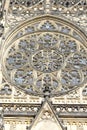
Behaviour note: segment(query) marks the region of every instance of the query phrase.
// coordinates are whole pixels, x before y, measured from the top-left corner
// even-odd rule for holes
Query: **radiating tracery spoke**
[[[36,70],[41,71],[47,73],[45,72],[49,73],[47,72],[51,73],[53,71],[58,71],[61,67],[63,62],[63,58],[62,55],[61,55],[55,50],[49,50],[51,51],[47,50],[40,50],[42,51],[38,51],[37,53],[32,56],[32,65]]]
[[[69,65],[74,67],[76,69],[82,69],[87,68],[87,55],[85,55],[81,53],[74,53],[76,54],[72,54],[74,55],[67,61]]]
[[[51,47],[56,44],[57,44],[57,40],[58,41],[56,36],[49,33],[47,33],[43,34],[43,35],[39,37],[38,42],[38,43],[44,47],[49,48],[47,47]]]
[[[31,39],[27,38],[26,37],[26,41],[25,39],[20,41],[18,45],[18,46],[22,53],[23,52],[27,54],[25,55],[28,55],[33,52],[37,49],[36,37],[33,39],[29,38]],[[31,37],[32,37],[32,36],[31,35]]]
[[[38,89],[43,93],[45,89],[49,89],[50,93],[51,91],[56,92],[56,89],[59,88],[59,81],[51,75],[47,74],[43,74],[42,76],[37,79],[36,84],[36,88]]]
[[[66,70],[62,70],[62,74],[61,75],[62,77],[61,82],[63,86],[67,86],[67,90],[70,86],[73,90],[73,87],[79,85],[82,81],[81,77],[81,73],[77,70],[70,70],[64,69]]]
[[[28,89],[29,92],[29,88],[30,90],[32,86],[34,81],[33,72],[33,71],[28,65],[26,66],[25,67],[25,68],[23,68],[16,70],[14,76],[13,74],[14,78],[14,84],[16,81],[17,85],[21,86],[22,89],[25,89],[23,88]],[[28,69],[25,69],[26,67]]]
[[[15,52],[17,51],[10,53],[8,57],[7,59],[6,57],[6,61],[7,65],[6,65],[9,70],[16,69],[21,67],[26,64],[27,60],[27,59],[26,55],[19,52]]]
[[[77,51],[77,45],[75,41],[73,40],[66,40],[68,41],[62,40],[60,43],[59,49],[61,53],[62,53],[66,56],[65,57],[69,56],[70,53],[73,53]]]

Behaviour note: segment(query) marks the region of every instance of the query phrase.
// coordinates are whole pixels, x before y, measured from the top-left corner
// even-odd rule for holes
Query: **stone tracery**
[[[15,34],[13,38],[16,36],[17,39],[11,44],[4,55],[5,66],[3,71],[7,73],[6,79],[19,88],[30,94],[35,94],[44,95],[44,91],[48,89],[52,96],[53,95],[58,95],[63,94],[76,88],[80,85],[84,84],[85,81],[87,77],[85,73],[84,68],[86,71],[87,67],[86,65],[87,63],[87,58],[85,54],[84,56],[81,51],[84,51],[86,55],[87,54],[86,47],[82,44],[83,40],[83,39],[78,32],[77,32],[72,28],[68,27],[68,26],[61,23],[60,27],[58,22],[52,22],[52,20],[44,20],[40,22],[32,25],[32,29],[30,29],[25,26],[25,32],[23,28],[23,30],[21,35],[17,36],[20,31]],[[76,32],[76,33],[78,37],[75,37],[72,32]],[[29,32],[25,33],[27,29],[28,31]],[[38,25],[37,27],[35,26]],[[7,78],[10,77],[9,79]]]
[[[14,3],[14,0],[12,0],[9,7],[7,20],[10,27],[11,24],[13,27],[20,22],[27,19],[27,18],[31,18],[33,16],[43,15],[47,13],[46,10],[45,4],[46,2],[48,6],[47,9],[49,14],[56,15],[62,17],[64,17],[64,19],[68,19],[76,24],[78,24],[76,25],[81,27],[79,28],[82,28],[87,35],[87,31],[86,27],[87,27],[86,21],[85,18],[86,20],[87,6],[87,1],[85,0],[72,0],[74,1],[70,0],[69,1],[67,0],[42,0],[40,1],[36,0],[34,3],[34,0],[32,5],[31,3],[32,3],[31,1],[29,7],[28,8],[25,3],[25,6],[21,5],[21,1],[20,0],[19,4],[17,0]],[[35,3],[38,1],[38,2],[36,5]],[[24,2],[26,3],[27,0]],[[20,6],[17,6],[18,5]]]
[[[5,7],[3,13],[4,16],[2,21],[0,23],[1,27],[0,36],[2,36],[2,46],[1,50],[2,56],[1,54],[2,60],[1,70],[0,100],[1,103],[0,108],[4,108],[4,121],[8,124],[14,127],[5,129],[18,129],[15,123],[24,125],[23,119],[26,123],[26,127],[28,124],[30,129],[31,122],[31,114],[32,118],[36,116],[38,111],[39,111],[43,100],[46,100],[45,97],[49,97],[52,102],[51,105],[55,107],[57,113],[60,117],[59,118],[65,118],[64,126],[69,126],[71,121],[70,118],[78,117],[81,116],[83,123],[83,118],[87,117],[86,113],[87,111],[86,107],[87,99],[87,66],[87,46],[86,42],[87,38],[86,20],[87,6],[87,0],[26,0],[25,1],[19,0],[9,0],[10,4],[7,0],[0,0],[5,2]],[[28,119],[22,118],[16,120],[11,118],[6,119],[11,116],[28,116]],[[45,112],[43,120],[45,117],[48,119],[50,113]],[[76,123],[75,124],[74,119],[72,124],[79,126],[80,122]],[[2,7],[0,3],[1,10],[0,8],[0,17],[2,14]],[[66,118],[68,117],[70,121],[68,123]],[[67,95],[61,96],[60,95],[68,93]],[[81,129],[85,129],[83,124]],[[76,90],[77,86],[81,89]],[[80,85],[81,86],[85,86],[84,90]],[[74,128],[70,126],[70,130]],[[37,96],[43,96],[43,98]],[[80,127],[76,128],[80,130]],[[5,26],[5,31],[3,30]],[[29,128],[22,128],[25,129]],[[10,32],[10,34],[7,33]]]
[[[55,4],[55,5],[58,4],[59,4],[65,7],[69,7],[68,8],[73,6],[79,2],[79,0],[72,0],[74,1],[70,0],[69,1],[67,0],[52,0],[51,2]]]

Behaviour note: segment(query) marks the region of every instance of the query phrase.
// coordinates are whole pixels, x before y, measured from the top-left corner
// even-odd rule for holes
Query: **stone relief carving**
[[[50,103],[48,102],[50,101],[45,101],[42,106],[42,107],[36,117],[35,120],[29,128],[27,127],[28,130],[34,130],[39,129],[37,130],[43,129],[41,130],[46,130],[47,128],[51,130],[53,129],[56,130],[60,129],[61,130],[65,130],[65,128],[61,122],[55,114],[55,112],[54,112],[52,107]]]
[[[14,99],[17,98],[25,97],[26,93],[25,94],[20,91],[22,89],[29,94],[33,94],[37,93],[43,95],[44,92],[48,90],[50,94],[57,95],[61,91],[60,95],[70,90],[74,89],[74,86],[79,86],[85,84],[87,77],[87,66],[86,68],[87,60],[87,51],[84,40],[83,36],[80,34],[70,26],[56,22],[53,20],[41,20],[40,22],[27,26],[19,31],[13,38],[11,42],[13,44],[8,47],[4,56],[6,65],[5,74],[9,76],[6,77],[6,82],[1,86],[0,93],[1,96],[6,95],[12,95],[12,85],[20,88],[14,92]],[[79,28],[83,30],[86,35],[87,33],[86,25],[87,2],[86,0],[69,0],[71,1],[65,0],[58,1],[56,0],[35,0],[29,1],[31,0],[26,0],[23,2],[20,0],[11,0],[10,3],[6,19],[6,28],[13,28],[21,22],[29,18],[39,16],[37,15],[51,14],[66,18],[81,27]],[[34,106],[29,106],[25,107],[20,105],[18,106],[14,105],[13,107],[5,104],[5,110],[11,112],[28,112],[37,113],[40,107]],[[56,109],[57,112],[86,112],[86,106],[77,106],[57,106]],[[50,112],[46,110],[43,114],[40,120],[54,120]],[[76,91],[72,93],[74,94],[70,94],[70,99],[80,97]],[[2,22],[0,24],[0,36],[2,36],[4,29]],[[53,124],[49,129],[55,128],[56,130],[59,128]],[[86,95],[86,86],[83,91],[83,95]],[[8,84],[11,80],[11,86]],[[15,129],[14,125],[11,129]],[[0,12],[1,17],[3,12]],[[54,34],[57,30],[59,32]],[[47,125],[44,121],[44,125]],[[10,76],[10,81],[8,80]],[[49,121],[48,123],[53,123]],[[31,34],[36,33],[33,35]]]
[[[15,41],[10,45],[8,45],[9,47],[3,55],[4,56],[2,60],[2,67],[3,73],[6,78],[8,82],[11,82],[13,86],[16,86],[27,93],[37,95],[37,93],[40,95],[44,95],[44,92],[48,91],[48,89],[52,96],[53,95],[60,95],[69,91],[85,83],[87,77],[86,72],[87,68],[86,63],[87,65],[87,51],[83,42],[86,42],[80,34],[80,33],[68,25],[68,27],[66,23],[64,26],[61,21],[61,25],[59,25],[59,22],[55,22],[49,20],[45,20],[41,21],[41,23],[37,21],[37,22],[33,24],[31,23],[33,30],[29,29],[29,25],[27,28],[26,24],[23,28],[22,34],[18,37],[17,37],[20,30],[13,36],[13,40],[15,37]],[[28,32],[26,34],[25,32],[28,28]],[[54,34],[54,30],[56,31]],[[77,34],[77,38],[76,36],[75,34]],[[5,48],[4,46],[3,51]],[[33,33],[36,32],[35,34]]]
[[[66,1],[62,0],[63,1],[59,0],[60,1],[54,0],[41,0],[31,1],[33,2],[29,1],[25,1],[25,2],[11,0],[10,5],[9,3],[8,13],[8,17],[6,17],[7,20],[10,27],[14,27],[17,23],[18,25],[20,20],[21,21],[28,19],[27,18],[35,17],[39,15],[37,14],[42,15],[47,13],[49,14],[53,14],[54,16],[54,14],[58,16],[63,17],[66,19],[68,19],[76,24],[78,25],[76,26],[80,26],[80,28],[82,28],[87,35],[87,28],[86,30],[87,25],[86,21],[87,5],[87,1],[85,0],[69,0],[71,1],[65,0]],[[47,4],[48,6],[46,7],[45,5]]]

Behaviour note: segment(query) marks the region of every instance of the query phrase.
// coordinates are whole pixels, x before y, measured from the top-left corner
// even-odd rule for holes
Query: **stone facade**
[[[49,129],[60,130],[87,130],[87,0],[23,0],[1,0],[0,3],[0,114],[1,112],[0,121],[0,130],[45,130]]]

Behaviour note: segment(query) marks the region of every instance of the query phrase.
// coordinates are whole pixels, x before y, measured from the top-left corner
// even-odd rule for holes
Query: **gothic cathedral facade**
[[[87,130],[87,0],[0,0],[0,130]]]

